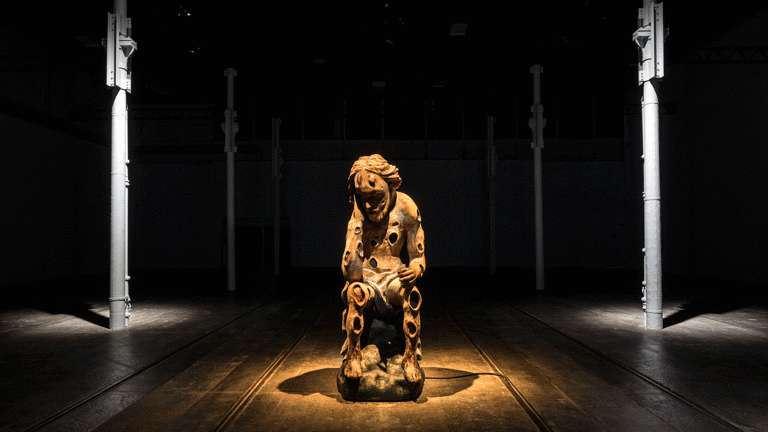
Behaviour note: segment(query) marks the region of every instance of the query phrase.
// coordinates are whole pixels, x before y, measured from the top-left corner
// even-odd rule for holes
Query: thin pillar
[[[235,245],[235,189],[234,156],[236,149],[234,137],[238,130],[238,126],[236,122],[236,112],[234,109],[234,78],[237,74],[236,70],[229,68],[223,73],[227,78],[227,108],[225,111],[225,122],[222,126],[224,130],[225,134],[226,170],[227,217],[227,287],[228,291],[236,291]]]
[[[111,187],[110,210],[110,260],[109,329],[121,329],[128,325],[130,313],[130,299],[128,293],[128,264],[127,219],[128,197],[127,193],[128,181],[128,133],[127,94],[131,89],[131,77],[127,59],[136,51],[137,45],[130,37],[130,21],[126,15],[126,0],[114,0],[114,14],[108,13],[108,32],[105,45],[107,49],[106,84],[113,88],[111,114],[111,168],[110,181]]]
[[[643,177],[644,189],[643,198],[644,202],[645,276],[644,296],[645,302],[645,326],[652,329],[663,329],[662,298],[661,229],[661,208],[658,108],[658,99],[655,82],[647,80],[643,85],[642,115],[643,119]]]
[[[539,65],[534,65],[530,70],[533,75],[533,84],[534,104],[531,109],[532,113],[532,117],[529,122],[532,132],[533,139],[531,145],[534,151],[534,186],[535,230],[535,255],[536,277],[536,290],[544,290],[544,258],[543,235],[543,208],[542,185],[542,170],[541,151],[544,146],[543,139],[543,129],[547,121],[543,117],[543,105],[541,104],[540,87],[540,74],[543,73],[543,68]]]
[[[664,76],[664,42],[666,31],[663,26],[663,9],[661,3],[656,3],[652,0],[644,0],[639,16],[639,28],[633,35],[633,39],[641,50],[642,58],[638,68],[638,80],[643,89],[642,107],[643,151],[644,250],[644,261],[643,304],[645,327],[652,329],[663,329],[661,234],[661,205],[659,139],[659,105],[657,91],[657,81]]]
[[[275,184],[274,219],[274,275],[277,276],[280,274],[280,269],[281,213],[281,192],[280,188],[282,159],[282,151],[280,145],[280,131],[281,119],[277,118],[272,118],[272,139],[273,179]]]
[[[494,124],[496,119],[492,116],[488,116],[487,121],[488,132],[487,133],[487,169],[489,193],[489,265],[491,274],[495,274],[496,270],[496,246],[495,242],[496,232],[496,224],[495,215],[496,211],[495,204],[495,175],[496,159],[494,137]]]
[[[116,86],[113,90],[113,99],[111,121],[112,132],[111,167],[111,186],[110,259],[110,316],[109,325],[110,329],[123,329],[127,324],[126,312],[128,299],[126,294],[127,254],[126,248],[127,200],[126,184],[127,180],[127,166],[126,154],[127,150],[126,133],[126,91]]]

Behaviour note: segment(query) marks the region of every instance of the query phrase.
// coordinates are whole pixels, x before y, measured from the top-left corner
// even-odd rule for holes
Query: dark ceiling
[[[419,98],[431,91],[442,91],[481,101],[491,110],[511,97],[526,96],[531,92],[530,66],[538,62],[545,67],[543,86],[578,97],[583,94],[623,94],[635,85],[637,50],[630,37],[637,26],[637,11],[642,1],[592,0],[521,2],[369,1],[318,2],[239,2],[188,0],[127,1],[138,51],[133,59],[134,100],[146,103],[225,103],[224,68],[238,69],[237,93],[272,104],[312,97],[342,99],[360,92],[372,92],[373,82],[386,82],[386,92]],[[31,4],[21,6],[19,13],[5,15],[0,25],[30,42],[46,67],[75,69],[102,80],[104,69],[104,49],[98,45],[106,32],[106,14],[113,9],[110,1],[82,1],[43,9]],[[717,10],[690,2],[668,0],[665,5],[665,26],[669,28],[668,60],[673,62],[765,8],[754,2],[735,0]],[[452,24],[467,23],[464,36],[450,36]]]

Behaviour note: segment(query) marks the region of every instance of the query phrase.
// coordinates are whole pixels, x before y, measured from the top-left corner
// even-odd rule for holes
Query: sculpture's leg
[[[365,308],[372,299],[372,289],[361,283],[353,283],[344,288],[347,295],[346,301],[348,306],[345,323],[347,338],[344,344],[346,348],[344,374],[349,379],[359,379],[362,377],[361,352],[360,339],[364,329],[365,323],[363,314]]]
[[[421,305],[421,295],[419,291],[415,286],[411,288],[403,290],[403,329],[405,337],[405,350],[403,355],[402,366],[406,379],[411,387],[416,388],[420,386],[423,381],[423,376],[418,361],[421,357],[421,352],[420,333],[421,327],[419,310]]]

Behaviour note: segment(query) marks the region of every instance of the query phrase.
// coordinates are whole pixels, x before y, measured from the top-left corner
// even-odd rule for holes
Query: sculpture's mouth
[[[381,200],[377,203],[372,205],[374,206],[372,207],[367,210],[368,214],[374,214],[380,211],[382,206],[383,206],[383,200]]]
[[[378,222],[382,217],[385,210],[386,205],[387,201],[384,195],[378,195],[378,194],[367,198],[365,204],[366,212],[371,219]]]

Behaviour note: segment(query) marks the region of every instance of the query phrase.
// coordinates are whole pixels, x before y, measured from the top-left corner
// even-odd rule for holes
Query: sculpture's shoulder
[[[411,197],[404,193],[397,191],[397,199],[395,208],[395,212],[407,223],[409,222],[420,226],[421,220],[420,212],[416,204]]]
[[[408,195],[402,192],[398,191],[397,194],[397,206],[408,209],[412,209],[417,210],[417,206],[413,199]]]
[[[357,221],[361,221],[363,220],[363,216],[362,212],[358,209],[357,205],[355,205],[352,212],[351,217],[350,219],[353,220]]]

